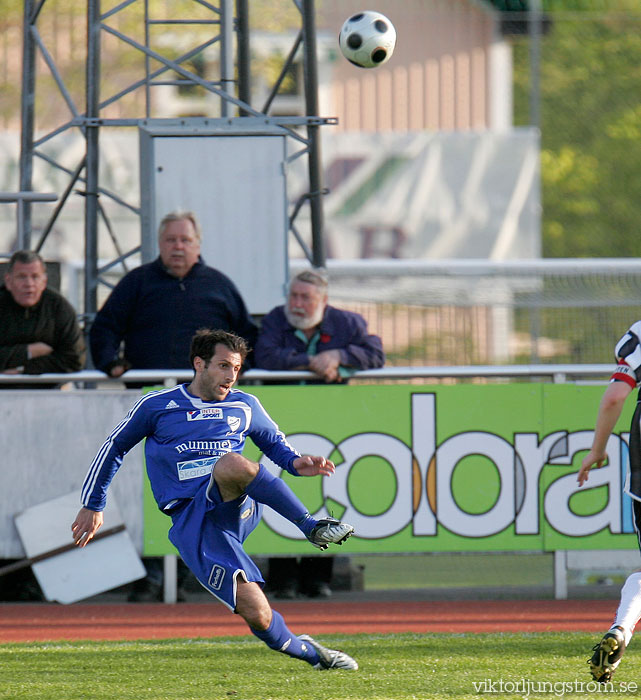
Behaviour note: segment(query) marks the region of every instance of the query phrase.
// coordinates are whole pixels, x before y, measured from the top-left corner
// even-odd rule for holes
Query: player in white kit
[[[632,391],[641,386],[641,321],[636,321],[615,346],[616,369],[601,400],[594,433],[593,444],[578,473],[578,481],[580,486],[588,481],[590,469],[602,467],[607,459],[606,448],[607,442],[621,413],[626,400]],[[593,650],[593,655],[588,661],[593,679],[603,683],[610,681],[619,664],[641,616],[641,569],[630,574],[622,588],[620,602],[612,626]],[[641,403],[638,402],[631,423],[629,449],[629,465],[625,491],[632,499],[634,528],[641,548]]]

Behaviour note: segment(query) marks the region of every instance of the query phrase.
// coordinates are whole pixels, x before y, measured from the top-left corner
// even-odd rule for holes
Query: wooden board
[[[32,567],[35,576],[47,600],[63,603],[72,603],[115,588],[145,576],[146,571],[126,529],[90,543],[82,549],[76,547],[34,563]],[[15,523],[27,557],[36,557],[73,543],[71,526],[80,507],[80,492],[76,491],[29,508],[15,516]],[[116,528],[125,524],[112,495],[104,512],[104,523],[101,530]]]

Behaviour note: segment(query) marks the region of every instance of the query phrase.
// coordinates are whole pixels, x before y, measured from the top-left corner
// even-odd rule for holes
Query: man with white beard
[[[336,383],[345,381],[354,371],[382,367],[385,361],[381,338],[368,333],[366,321],[361,315],[328,305],[328,281],[323,269],[301,271],[291,280],[286,304],[276,307],[263,318],[254,353],[256,367],[271,370],[309,370],[325,383]]]
[[[354,371],[382,367],[385,361],[381,338],[368,333],[366,320],[360,315],[328,305],[328,284],[325,272],[321,268],[301,271],[290,281],[286,304],[273,309],[263,319],[255,349],[255,365],[259,368],[274,370],[311,370],[319,379],[295,383],[345,383]],[[299,562],[295,557],[269,558],[267,585],[277,598],[294,598],[300,593],[309,597],[326,597],[331,595],[330,583],[333,571],[333,557],[302,557]]]

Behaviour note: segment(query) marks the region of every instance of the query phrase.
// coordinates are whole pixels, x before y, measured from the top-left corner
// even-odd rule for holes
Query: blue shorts
[[[237,577],[241,576],[245,581],[265,584],[259,569],[243,549],[243,542],[256,527],[261,519],[263,506],[246,495],[231,501],[223,502],[216,487],[211,489],[208,500],[206,493],[210,483],[206,480],[193,498],[178,507],[171,515],[173,524],[169,532],[169,538],[179,552],[183,560],[199,581],[208,591],[233,611],[236,607]]]

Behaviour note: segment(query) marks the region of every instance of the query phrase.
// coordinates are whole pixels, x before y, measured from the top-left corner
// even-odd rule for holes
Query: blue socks
[[[284,481],[270,473],[264,465],[260,464],[258,473],[244,491],[254,500],[269,506],[299,527],[303,534],[308,535],[316,524],[316,520],[310,516],[305,506]]]
[[[302,642],[297,636],[293,635],[287,627],[283,618],[277,611],[272,610],[272,620],[268,629],[264,631],[257,630],[250,627],[251,632],[273,650],[283,653],[292,657],[306,661],[312,665],[318,664],[319,660],[317,652],[309,645]]]

